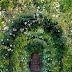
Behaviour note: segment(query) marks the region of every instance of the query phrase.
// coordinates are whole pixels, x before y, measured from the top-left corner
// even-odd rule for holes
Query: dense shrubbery
[[[6,35],[5,36],[5,37],[2,42],[2,44],[5,43],[3,44],[9,47],[9,53],[8,51],[9,57],[9,65],[12,67],[10,67],[10,71],[14,70],[12,69],[17,70],[18,70],[19,67],[18,67],[21,62],[20,63],[17,61],[20,61],[18,57],[21,55],[19,55],[20,53],[16,50],[21,49],[22,49],[24,45],[24,44],[28,44],[26,45],[28,46],[24,48],[28,53],[28,55],[37,50],[37,51],[41,52],[44,56],[43,62],[45,63],[44,65],[44,70],[42,71],[53,71],[49,68],[46,68],[50,66],[46,64],[47,63],[50,64],[50,60],[52,60],[46,56],[47,55],[48,55],[52,52],[48,53],[50,52],[48,50],[49,50],[48,47],[50,45],[47,39],[48,39],[48,36],[46,40],[46,35],[47,35],[49,34],[52,38],[53,42],[52,46],[53,44],[54,48],[56,48],[57,53],[56,54],[56,58],[59,63],[60,61],[60,64],[58,63],[60,67],[59,71],[62,71],[63,70],[62,67],[63,69],[62,64],[62,60],[65,48],[64,43],[62,41],[63,38],[62,37],[63,33],[62,35],[62,31],[61,28],[58,27],[57,22],[54,21],[50,18],[48,21],[47,16],[43,16],[43,14],[39,13],[31,13],[33,14],[22,15],[17,18],[18,19],[13,20],[13,23],[11,24],[9,29]],[[44,47],[46,46],[42,44],[45,44],[41,41],[39,40],[38,42],[37,38],[41,39],[48,43],[46,47]],[[40,27],[44,29],[42,29],[43,31],[44,32],[40,31],[42,32],[37,32],[37,31]],[[27,43],[29,44],[26,43],[29,41],[35,39],[37,39],[32,42],[30,43],[32,44]],[[19,37],[23,32],[24,32],[24,35],[21,36],[23,37]],[[43,51],[43,49],[46,49],[47,49],[47,50],[45,50],[46,54],[45,56],[45,53]],[[25,69],[22,65],[22,71],[25,70],[26,66]],[[15,40],[18,38],[17,37],[21,39],[19,40]],[[16,66],[16,69],[14,68],[11,68],[13,67]],[[15,41],[19,43],[15,43],[14,39]],[[14,55],[17,54],[18,54],[18,56]],[[22,54],[23,56],[23,52],[21,52]],[[46,60],[46,63],[44,61]],[[13,46],[16,45],[15,47]],[[25,65],[23,62],[22,63]],[[26,36],[25,34],[26,32]],[[45,35],[45,39],[44,37]],[[38,48],[39,46],[39,50]],[[24,54],[26,54],[25,52]],[[26,61],[25,62],[26,64]],[[52,64],[52,61],[51,62]]]
[[[25,6],[23,11],[23,6],[21,6],[21,4],[16,5],[15,0],[12,7],[13,9],[17,8],[14,6],[18,6],[18,12],[15,10],[13,11],[18,13],[16,13],[10,13],[9,12],[9,3],[6,7],[6,9],[4,5],[4,7],[6,10],[5,17],[2,17],[0,23],[1,28],[0,39],[0,56],[0,71],[11,72],[29,72],[29,65],[31,54],[35,51],[39,51],[39,55],[41,63],[43,63],[43,67],[42,72],[54,72],[71,71],[72,69],[72,64],[68,62],[70,61],[71,63],[71,53],[72,55],[71,48],[71,44],[68,40],[70,41],[71,38],[71,27],[69,27],[67,28],[66,26],[70,26],[72,24],[70,24],[71,19],[69,18],[71,14],[71,10],[69,15],[67,15],[68,17],[68,19],[65,18],[66,13],[62,15],[62,14],[55,10],[53,6],[53,9],[52,7],[55,3],[53,5],[53,1],[42,1],[42,2],[37,0],[37,1],[32,0],[34,1],[31,2],[30,0],[26,3],[26,8]],[[6,25],[8,22],[8,26],[7,30],[3,30],[3,23],[2,25],[1,21],[4,21],[4,24],[6,21]],[[68,35],[68,37],[67,36],[65,32],[66,29],[68,29],[67,33],[68,32],[70,32]],[[61,7],[60,11],[64,12],[66,11],[62,10],[62,6],[63,2],[60,7]],[[58,4],[61,3],[60,1],[59,2],[55,2]],[[57,15],[60,20],[57,20]],[[67,23],[69,24],[65,26],[64,23],[65,24]],[[55,15],[56,13],[56,17],[52,17]],[[65,19],[62,23],[61,19],[62,20]],[[64,9],[65,5],[65,3],[63,6]],[[65,1],[66,5],[67,7],[67,3]],[[8,13],[10,15],[8,16],[7,17]],[[14,18],[12,18],[10,17],[11,16]],[[15,15],[13,16],[12,15],[12,14]],[[2,8],[3,10],[3,5]],[[59,9],[58,7],[57,10]],[[10,22],[9,19],[9,18],[10,18]],[[66,58],[68,57],[69,59]],[[3,4],[3,1],[2,2]]]

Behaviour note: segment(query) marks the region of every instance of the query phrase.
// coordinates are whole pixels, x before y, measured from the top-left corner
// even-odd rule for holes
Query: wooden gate
[[[31,57],[30,66],[30,68],[31,72],[40,72],[42,67],[42,65],[39,60],[38,53],[39,52],[34,52]]]

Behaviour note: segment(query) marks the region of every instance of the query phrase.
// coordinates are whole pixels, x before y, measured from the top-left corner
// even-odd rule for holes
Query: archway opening
[[[29,66],[31,72],[41,72],[41,70],[43,66],[42,62],[41,64],[39,58],[39,53],[37,52],[33,52],[35,53],[32,53]]]

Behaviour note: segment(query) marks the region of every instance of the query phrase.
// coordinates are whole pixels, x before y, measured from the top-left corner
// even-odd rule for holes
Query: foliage
[[[61,3],[60,8],[62,12],[70,11],[72,2],[71,0],[64,0],[59,3]]]
[[[70,11],[71,9],[71,0],[58,0],[60,1],[52,0],[27,0],[29,1],[23,0],[11,0],[13,1],[7,0],[2,0],[0,4],[1,4],[1,13],[2,11],[0,18],[1,16],[0,27],[0,47],[0,52],[1,56],[0,57],[0,71],[10,72],[12,71],[16,72],[18,71],[23,72],[23,71],[27,72],[29,71],[28,64],[29,66],[30,57],[32,53],[33,52],[37,50],[40,54],[40,60],[43,64],[44,66],[42,70],[42,72],[52,72],[52,71],[56,72],[67,71],[71,71],[72,69],[71,58],[72,60],[71,54],[72,56],[71,47],[72,46],[71,43],[72,38],[71,29],[71,23],[72,25],[71,19],[71,15],[72,11]],[[40,47],[40,49],[38,49],[38,44]],[[4,11],[5,10],[7,11]],[[44,54],[41,54],[42,53]]]

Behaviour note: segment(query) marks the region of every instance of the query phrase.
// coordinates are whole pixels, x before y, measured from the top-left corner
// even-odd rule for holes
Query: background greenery
[[[44,57],[43,61],[47,61],[45,62],[44,63],[44,67],[42,71],[45,72],[62,72],[62,70],[60,70],[60,66],[58,65],[59,61],[59,56],[64,57],[60,60],[62,60],[63,66],[63,71],[66,72],[71,72],[72,70],[72,20],[71,22],[72,18],[71,15],[72,13],[71,9],[72,5],[71,6],[72,2],[71,0],[1,0],[0,3],[0,71],[4,72],[10,72],[10,67],[12,72],[13,69],[13,72],[18,72],[22,71],[23,72],[25,69],[25,72],[28,72],[28,64],[25,64],[29,62],[26,60],[30,58],[29,57],[27,53],[24,48],[28,47],[28,43],[34,39],[35,38],[42,40],[44,40],[47,44],[47,48],[44,49]],[[37,19],[37,23],[29,28],[28,29],[27,31],[26,27],[24,30],[23,27],[21,24],[23,22],[23,18],[21,18],[26,16],[25,22],[26,21],[31,21],[30,23],[33,21],[28,18],[35,18],[35,23]],[[63,50],[64,54],[58,54],[62,51],[59,44],[63,44],[60,42],[63,42],[65,48]],[[13,37],[10,36],[12,31],[13,26],[14,27],[18,28],[17,29],[22,28],[21,30],[16,32],[16,29],[14,29],[13,36]],[[60,39],[58,40],[56,40],[57,34],[60,36]],[[50,31],[50,29],[46,29],[50,27],[51,26],[55,27]],[[52,58],[52,61],[48,62],[48,57],[47,57],[48,55],[51,60]],[[45,21],[50,21],[50,25],[46,23],[48,22]],[[9,56],[11,53],[11,63]],[[55,32],[56,29],[59,32],[57,33]],[[41,24],[42,26],[38,25]],[[60,43],[57,45],[55,44]],[[49,67],[49,70],[47,70],[48,68]],[[40,17],[37,16],[41,15],[40,16]],[[34,16],[36,15],[37,17]],[[38,43],[37,41],[36,44]],[[21,36],[20,34],[21,32]],[[61,49],[61,51],[59,50]],[[10,65],[9,63],[10,61]],[[47,66],[48,64],[49,66]],[[44,25],[45,24],[47,25]],[[9,43],[11,44],[8,44]],[[58,46],[60,47],[57,47]]]

